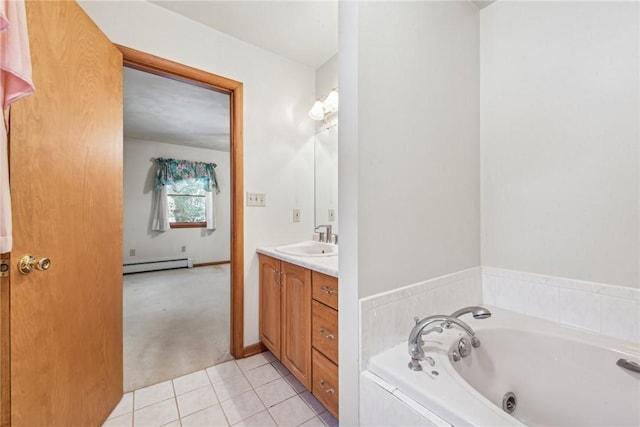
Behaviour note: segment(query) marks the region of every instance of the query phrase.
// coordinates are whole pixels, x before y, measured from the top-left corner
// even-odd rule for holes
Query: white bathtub
[[[435,360],[435,367],[422,361],[423,371],[418,372],[408,369],[409,356],[406,342],[371,358],[369,371],[395,387],[420,405],[452,425],[496,426],[640,426],[640,375],[615,365],[620,357],[640,363],[640,346],[626,341],[595,335],[542,320],[490,307],[493,314],[490,319],[476,320],[469,315],[462,317],[475,331],[482,345],[472,350],[471,355],[456,362],[451,359],[450,353],[464,333],[454,327],[443,334],[432,333],[425,336],[424,352]],[[503,395],[511,391],[517,396],[517,408],[510,415],[502,409]]]

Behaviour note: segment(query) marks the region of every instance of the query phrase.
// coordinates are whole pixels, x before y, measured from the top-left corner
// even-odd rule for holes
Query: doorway
[[[230,293],[230,352],[233,357],[241,358],[251,353],[251,349],[245,350],[243,340],[243,281],[244,276],[243,245],[243,199],[242,128],[243,88],[242,83],[131,49],[116,45],[123,55],[123,65],[128,68],[153,74],[162,77],[212,90],[229,96],[230,124],[229,168],[230,228],[230,259],[229,270],[231,286]]]

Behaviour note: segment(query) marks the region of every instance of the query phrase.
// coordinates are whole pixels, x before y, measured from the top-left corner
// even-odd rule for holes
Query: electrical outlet
[[[183,253],[186,252],[186,247],[184,244],[181,248],[181,250]]]
[[[301,212],[299,208],[294,208],[293,211],[293,222],[300,222],[301,220]]]
[[[335,210],[333,209],[329,209],[328,212],[328,221],[335,221]]]
[[[131,256],[136,256],[136,249],[130,249],[129,254]]]

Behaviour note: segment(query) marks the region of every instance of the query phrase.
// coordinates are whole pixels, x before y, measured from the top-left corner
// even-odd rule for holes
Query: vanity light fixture
[[[333,89],[323,100],[317,100],[312,107],[309,112],[309,116],[314,120],[325,120],[327,116],[338,112],[339,103],[339,99],[337,89]]]

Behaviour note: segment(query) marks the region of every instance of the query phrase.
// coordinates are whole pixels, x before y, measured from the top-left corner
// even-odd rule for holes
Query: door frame
[[[114,44],[123,55],[123,66],[151,73],[160,76],[206,88],[230,95],[230,122],[231,136],[230,140],[231,220],[231,291],[230,322],[231,326],[230,337],[230,350],[233,358],[242,358],[254,352],[244,348],[244,265],[243,162],[243,83],[194,68],[120,45]]]

